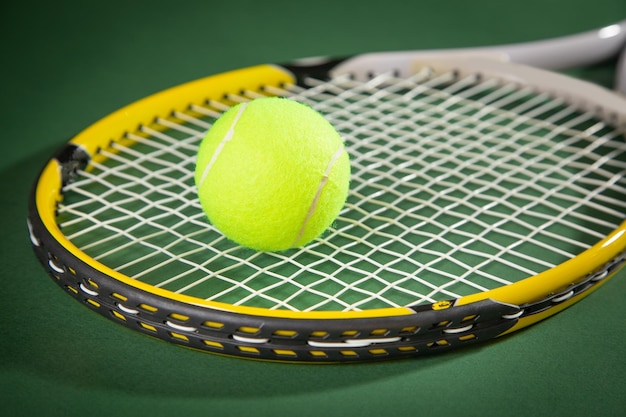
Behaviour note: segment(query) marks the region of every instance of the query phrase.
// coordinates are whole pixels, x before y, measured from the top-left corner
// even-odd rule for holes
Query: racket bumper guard
[[[72,144],[68,144],[62,148],[54,155],[54,159],[56,159],[60,167],[60,175],[63,186],[64,186],[71,182],[77,176],[77,170],[81,170],[85,169],[90,160],[90,156],[82,147]]]

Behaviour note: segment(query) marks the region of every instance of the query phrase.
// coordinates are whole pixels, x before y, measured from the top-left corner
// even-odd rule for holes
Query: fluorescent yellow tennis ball
[[[320,114],[308,106],[286,98],[262,98],[235,106],[222,115],[205,136],[198,151],[195,173],[195,180],[200,202],[210,222],[229,239],[241,245],[261,251],[280,251],[305,245],[323,233],[333,222],[344,205],[347,197],[350,175],[350,162],[341,137],[330,123]]]

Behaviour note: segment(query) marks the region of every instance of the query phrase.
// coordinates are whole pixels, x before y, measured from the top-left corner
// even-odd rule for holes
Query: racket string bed
[[[625,207],[619,196],[624,194],[624,148],[600,122],[544,95],[490,81],[476,85],[476,77],[457,79],[454,73],[435,75],[426,70],[409,79],[395,79],[391,73],[362,83],[345,77],[329,82],[309,80],[310,88],[293,87],[289,90],[266,87],[265,91],[291,97],[319,109],[344,135],[354,168],[349,202],[330,232],[308,248],[276,254],[250,252],[232,245],[208,225],[195,198],[193,175],[194,152],[206,129],[230,103],[191,107],[190,112],[176,114],[169,120],[163,118],[101,151],[105,163],[93,162],[82,178],[65,187],[65,201],[59,206],[61,225],[72,240],[110,229],[110,234],[82,246],[98,261],[115,263],[119,271],[162,288],[211,300],[295,310],[355,310],[436,302],[498,287],[541,272],[579,254],[617,225]],[[230,102],[245,101],[260,95],[252,92],[252,97],[229,95]],[[73,191],[91,199],[72,204]],[[601,193],[616,186],[615,196]],[[132,260],[123,261],[124,253],[132,253]]]

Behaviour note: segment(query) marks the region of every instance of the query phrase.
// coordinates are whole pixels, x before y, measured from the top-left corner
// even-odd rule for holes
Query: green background
[[[1,139],[3,156],[0,160],[1,260],[0,415],[160,416],[203,415],[230,416],[421,416],[442,414],[465,416],[625,416],[626,316],[622,305],[626,287],[624,272],[582,302],[549,320],[510,337],[452,353],[413,360],[353,365],[301,365],[258,362],[199,353],[152,339],[118,326],[71,300],[47,276],[30,251],[25,221],[27,195],[32,181],[53,150],[89,124],[133,100],[186,81],[222,71],[265,62],[283,62],[306,56],[354,54],[367,51],[470,46],[532,40],[576,32],[626,18],[625,0],[531,0],[508,2],[500,0],[378,1],[363,0],[281,1],[49,1],[25,2],[3,2],[0,7]],[[595,73],[605,82],[610,75],[604,66]]]

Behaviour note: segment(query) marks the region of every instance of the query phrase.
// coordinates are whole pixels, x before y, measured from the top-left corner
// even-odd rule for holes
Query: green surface
[[[504,8],[501,1],[320,1],[310,4],[294,1],[251,1],[137,2],[117,1],[3,2],[0,6],[2,137],[5,157],[0,161],[2,222],[1,261],[2,286],[0,359],[0,415],[126,416],[238,415],[271,416],[414,416],[440,414],[466,416],[620,416],[626,413],[624,343],[626,320],[622,306],[626,283],[624,272],[582,302],[551,319],[512,336],[488,344],[438,356],[375,364],[318,366],[256,362],[216,356],[184,349],[134,333],[93,313],[69,298],[49,279],[31,253],[25,224],[26,202],[31,183],[53,150],[86,126],[127,103],[170,86],[221,71],[264,62],[282,62],[304,56],[350,54],[375,50],[450,47],[522,41],[575,32],[626,17],[624,0],[511,2]],[[611,78],[603,67],[594,75],[603,81]]]

